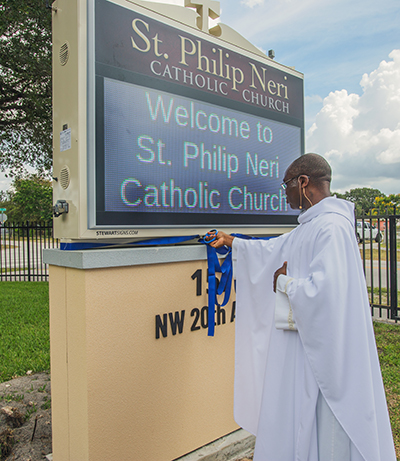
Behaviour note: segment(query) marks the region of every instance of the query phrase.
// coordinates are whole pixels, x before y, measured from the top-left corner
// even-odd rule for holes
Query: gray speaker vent
[[[70,183],[70,171],[68,167],[69,166],[65,166],[61,169],[60,174],[60,184],[63,189],[67,189]]]
[[[61,65],[63,66],[67,64],[69,57],[69,44],[67,41],[61,46],[60,50],[59,57]]]

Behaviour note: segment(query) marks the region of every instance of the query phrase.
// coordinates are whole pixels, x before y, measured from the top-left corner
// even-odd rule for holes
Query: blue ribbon
[[[199,235],[193,235],[191,236],[165,237],[160,238],[156,238],[134,242],[123,243],[123,246],[137,246],[135,245],[142,246],[169,245],[192,240],[199,238]],[[98,248],[114,248],[120,245],[117,244],[103,243],[80,242],[76,242],[72,243],[60,243],[60,249],[65,251],[82,250]]]
[[[232,278],[232,252],[230,248],[224,248],[216,249],[207,244],[208,283],[208,336],[214,336],[215,328],[215,305],[225,306],[228,302],[230,297]],[[217,295],[222,295],[224,292],[224,299],[221,305],[218,302]],[[222,266],[220,264],[218,254],[226,256]],[[217,286],[216,272],[222,273],[222,275]],[[203,243],[208,243],[204,241]]]
[[[167,245],[175,244],[196,239],[200,239],[197,241],[207,245],[208,284],[208,336],[214,336],[215,330],[215,306],[224,306],[229,302],[232,283],[232,249],[227,247],[222,247],[217,249],[209,245],[215,238],[208,241],[198,235],[192,235],[190,236],[184,236],[156,238],[134,242],[124,243],[123,246],[144,246]],[[60,249],[65,251],[82,250],[98,248],[116,247],[119,245],[106,243],[73,242],[75,243],[60,243]],[[231,235],[238,238],[258,240],[259,239],[267,240],[273,237],[268,237],[258,238],[236,233]],[[221,305],[218,302],[218,296],[224,294],[224,298]],[[226,256],[221,266],[218,255]],[[217,287],[217,281],[216,274],[221,272],[221,277]]]
[[[232,249],[225,246],[217,249],[208,245],[215,240],[215,237],[207,241],[203,238],[199,238],[199,242],[207,245],[208,282],[208,336],[214,336],[215,328],[215,306],[224,306],[229,302],[231,290],[233,274],[232,259]],[[233,233],[232,236],[243,239],[252,240],[268,240],[274,237],[254,237],[243,234]],[[224,298],[222,304],[219,304],[217,296],[221,295],[224,294]],[[225,258],[223,264],[220,265],[218,254],[226,257]],[[217,288],[217,282],[216,273],[222,273],[221,277]],[[212,231],[217,234],[217,230]]]

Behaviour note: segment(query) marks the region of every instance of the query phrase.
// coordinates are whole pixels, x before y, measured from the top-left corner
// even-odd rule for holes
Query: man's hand
[[[275,271],[273,281],[273,291],[276,292],[276,286],[279,275],[287,275],[287,261],[285,261],[281,268]]]
[[[232,247],[232,243],[235,237],[232,236],[225,233],[219,230],[216,234],[215,231],[211,231],[206,234],[206,235],[204,239],[208,241],[215,237],[214,241],[210,243],[210,247],[211,246],[215,248],[219,248],[225,245],[229,247]]]

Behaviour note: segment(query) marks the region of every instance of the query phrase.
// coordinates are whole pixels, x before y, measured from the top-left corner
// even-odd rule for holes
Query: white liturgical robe
[[[233,239],[233,257],[235,264],[237,294],[235,376],[235,419],[240,426],[256,435],[255,461],[329,461],[334,458],[319,459],[318,402],[323,402],[349,440],[351,461],[396,461],[389,418],[376,347],[365,281],[354,229],[354,206],[348,202],[329,196],[298,216],[299,226],[289,233],[268,241]],[[278,277],[278,296],[288,297],[288,316],[277,313],[275,325],[275,294],[272,289],[274,272],[281,267],[284,261],[288,261],[287,276]]]

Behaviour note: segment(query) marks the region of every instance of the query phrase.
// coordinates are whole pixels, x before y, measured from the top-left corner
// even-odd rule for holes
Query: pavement
[[[209,444],[174,461],[236,461],[248,457],[252,457],[254,450],[255,438],[252,434],[242,429],[240,429],[219,439]]]

